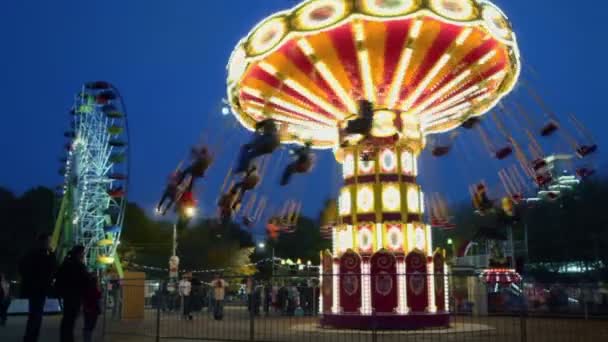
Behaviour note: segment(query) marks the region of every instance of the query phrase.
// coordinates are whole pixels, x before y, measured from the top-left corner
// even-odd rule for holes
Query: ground
[[[484,341],[494,342],[522,341],[522,322],[526,324],[526,341],[545,341],[549,342],[570,341],[608,341],[608,324],[606,320],[592,319],[588,320],[568,318],[528,318],[523,321],[520,317],[481,317],[453,316],[451,328],[404,332],[338,331],[319,327],[317,318],[303,317],[259,316],[253,323],[253,333],[251,337],[251,322],[246,311],[241,307],[228,307],[223,321],[215,321],[206,312],[195,314],[193,321],[184,320],[178,313],[162,313],[158,318],[155,310],[146,310],[144,320],[124,322],[107,319],[105,325],[107,334],[106,342],[116,341],[133,342],[154,341],[157,331],[156,320],[160,318],[159,333],[163,341],[176,341],[186,339],[217,341],[228,340],[239,341],[249,341],[252,336],[255,341],[289,341],[332,342],[337,341],[352,342],[376,341],[381,342],[414,341]],[[10,317],[7,327],[0,328],[1,341],[20,341],[25,323],[25,316]],[[60,316],[47,316],[44,321],[40,342],[58,342],[58,331]],[[97,328],[100,336],[104,323],[101,319]],[[81,341],[79,328],[76,335],[77,341]]]

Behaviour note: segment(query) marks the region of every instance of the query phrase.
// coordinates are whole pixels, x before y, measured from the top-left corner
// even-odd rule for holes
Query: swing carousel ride
[[[249,130],[260,131],[260,124],[272,119],[276,124],[280,143],[307,144],[316,149],[333,149],[337,161],[342,164],[344,184],[339,194],[338,206],[339,220],[331,228],[333,250],[324,252],[321,261],[323,324],[341,328],[369,328],[373,318],[377,328],[413,328],[449,325],[447,282],[444,252],[432,249],[431,226],[424,223],[424,196],[416,180],[418,175],[417,158],[426,145],[428,135],[447,132],[459,127],[473,128],[481,116],[494,108],[498,102],[512,90],[519,77],[520,63],[516,38],[505,15],[489,1],[457,0],[308,0],[292,9],[275,14],[262,21],[236,46],[228,65],[227,94],[233,113],[241,124]],[[511,152],[496,150],[497,158]],[[439,156],[449,151],[432,151]]]
[[[125,211],[129,171],[129,140],[126,111],[122,97],[115,87],[104,81],[85,83],[76,97],[71,111],[70,129],[64,134],[68,141],[66,146],[67,155],[61,158],[62,167],[60,173],[64,178],[61,203],[56,222],[52,240],[53,246],[61,260],[74,245],[81,245],[85,247],[85,263],[90,270],[104,269],[113,263],[122,272],[116,253],[120,240]]]

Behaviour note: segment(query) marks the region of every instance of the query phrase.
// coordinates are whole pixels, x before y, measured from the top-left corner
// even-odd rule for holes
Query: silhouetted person
[[[56,287],[58,294],[63,300],[63,315],[60,326],[60,342],[74,342],[74,326],[82,305],[83,299],[87,290],[90,286],[91,280],[84,263],[85,253],[85,248],[80,245],[76,245],[68,254],[57,272],[56,281]]]
[[[4,274],[0,272],[0,326],[5,326],[7,319],[7,312],[11,301],[10,298],[10,284],[8,280]]]
[[[350,135],[355,134],[359,134],[365,136],[369,135],[372,128],[373,122],[373,105],[370,101],[366,100],[360,100],[358,104],[359,106],[359,110],[358,117],[354,119],[347,122],[347,126],[345,130],[346,134]]]
[[[272,302],[272,289],[271,285],[267,283],[264,287],[263,292],[264,290],[264,295],[263,308],[265,315],[268,315],[269,313],[270,306]]]
[[[89,284],[85,291],[83,298],[83,312],[84,316],[83,339],[84,342],[91,342],[98,318],[101,313],[101,301],[102,295],[99,280],[94,274],[90,276]]]
[[[45,300],[50,291],[54,274],[56,270],[56,262],[55,255],[52,251],[50,245],[50,236],[47,234],[40,234],[37,239],[37,246],[25,255],[21,260],[19,266],[19,271],[22,283],[22,295],[29,300],[28,316],[24,338],[24,342],[30,342],[38,340],[43,315]]]
[[[256,124],[256,133],[252,141],[242,146],[241,149],[236,167],[234,171],[236,173],[240,173],[245,172],[249,169],[251,161],[256,158],[263,155],[272,153],[280,144],[280,140],[276,123],[273,119],[266,119]]]
[[[307,142],[304,146],[297,148],[292,151],[294,159],[285,169],[282,175],[280,183],[281,186],[284,186],[288,184],[291,178],[294,173],[305,173],[310,171],[312,167],[313,163],[313,155],[311,152],[311,143]]]

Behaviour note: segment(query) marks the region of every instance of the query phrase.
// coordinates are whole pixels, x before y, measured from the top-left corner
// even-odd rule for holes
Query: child
[[[93,333],[95,328],[98,317],[101,313],[101,297],[102,295],[98,279],[96,275],[92,275],[90,282],[91,282],[84,293],[83,304],[84,321],[83,338],[84,342],[91,342]]]

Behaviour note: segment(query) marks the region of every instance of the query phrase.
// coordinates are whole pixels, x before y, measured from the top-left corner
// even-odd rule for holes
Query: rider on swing
[[[257,172],[257,168],[254,164],[247,171],[242,180],[231,187],[229,191],[221,196],[218,203],[220,210],[220,215],[222,222],[225,222],[231,218],[234,212],[238,211],[245,193],[255,188],[259,184],[260,178],[259,174]]]
[[[157,212],[164,215],[171,206],[175,202],[175,198],[177,193],[177,188],[180,181],[183,177],[182,173],[179,171],[174,171],[169,175],[167,184],[162,196],[156,208]],[[169,201],[165,209],[166,210],[161,211],[162,206],[167,199]]]
[[[344,131],[345,135],[356,135],[369,136],[371,130],[373,125],[373,105],[370,101],[363,99],[359,101],[359,110],[358,117],[355,119],[347,121],[347,125]]]
[[[482,214],[492,209],[493,207],[493,202],[487,197],[486,188],[484,184],[481,183],[476,186],[473,200],[475,208]]]
[[[191,151],[191,164],[184,170],[183,175],[190,174],[193,179],[200,178],[204,177],[206,171],[210,165],[213,161],[213,157],[205,146],[200,147],[193,147]]]
[[[242,146],[235,171],[235,173],[241,173],[247,171],[252,160],[260,156],[271,153],[279,147],[280,143],[280,138],[276,123],[273,119],[266,119],[256,124],[255,131],[255,135],[252,141]]]
[[[287,166],[283,173],[280,184],[282,187],[288,184],[290,180],[293,173],[304,173],[308,172],[312,168],[313,160],[313,155],[311,152],[311,142],[306,142],[304,146],[294,149],[292,152],[295,157],[295,160]]]

